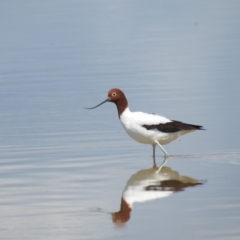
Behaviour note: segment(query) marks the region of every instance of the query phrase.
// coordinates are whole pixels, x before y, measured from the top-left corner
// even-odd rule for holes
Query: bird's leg
[[[153,167],[157,167],[155,159],[155,151],[156,145],[152,145],[153,149],[153,157],[152,155],[153,159]]]
[[[161,149],[164,153],[164,156],[166,157],[170,156],[169,155],[164,148],[160,145],[158,141],[155,141],[155,142]]]
[[[153,149],[153,157],[155,160],[155,151],[156,145],[152,145]]]
[[[156,160],[155,161],[155,156],[153,156],[153,167],[157,167]]]
[[[165,156],[164,155],[164,159],[162,163],[156,172],[157,173],[159,173],[164,165],[167,161],[167,157]]]

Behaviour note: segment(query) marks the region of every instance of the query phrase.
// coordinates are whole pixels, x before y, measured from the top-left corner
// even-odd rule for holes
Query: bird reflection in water
[[[181,175],[176,171],[173,170],[169,167],[162,165],[159,169],[155,163],[155,158],[153,167],[146,169],[141,170],[131,176],[127,183],[122,195],[121,199],[120,210],[117,212],[111,213],[112,217],[112,221],[117,224],[122,224],[126,222],[130,219],[130,214],[132,210],[134,203],[139,202],[139,203],[157,199],[169,196],[175,192],[183,191],[187,187],[191,187],[203,184],[204,182],[195,179],[190,177]]]

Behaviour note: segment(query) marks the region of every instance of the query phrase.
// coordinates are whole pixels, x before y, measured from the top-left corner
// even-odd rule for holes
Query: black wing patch
[[[145,188],[146,191],[153,191],[151,190],[160,191],[173,191],[175,192],[179,191],[183,191],[186,187],[190,187],[198,185],[200,185],[204,184],[204,181],[192,182],[184,182],[177,180],[162,180],[164,181],[160,181],[160,183],[156,185],[149,185],[146,187]]]
[[[145,124],[141,126],[145,128],[148,130],[156,130],[167,133],[171,133],[180,131],[189,130],[205,130],[202,126],[190,124],[185,123],[178,121],[172,120],[172,122],[168,122],[164,124],[148,125]]]

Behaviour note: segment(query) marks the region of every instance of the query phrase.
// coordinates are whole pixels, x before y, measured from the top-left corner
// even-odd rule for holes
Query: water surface
[[[238,239],[240,235],[240,194],[238,190],[240,165],[239,130],[240,113],[237,106],[240,101],[239,89],[240,35],[240,4],[236,1],[187,2],[131,1],[63,1],[1,2],[0,73],[0,187],[1,191],[0,206],[0,239],[157,239]],[[153,180],[145,171],[153,167],[152,146],[138,144],[128,137],[119,122],[115,106],[109,103],[91,111],[82,108],[93,106],[107,98],[107,91],[113,87],[121,88],[126,94],[132,111],[142,111],[159,114],[169,118],[204,126],[206,130],[185,135],[164,147],[171,155],[166,165],[176,175],[189,177],[198,183],[190,187],[174,180],[162,183],[167,175]],[[112,213],[119,211],[124,198],[132,208],[126,222],[117,225],[112,222]],[[156,164],[160,165],[163,160],[161,149],[157,149]]]

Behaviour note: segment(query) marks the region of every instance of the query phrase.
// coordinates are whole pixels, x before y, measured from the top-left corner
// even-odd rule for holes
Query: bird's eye
[[[112,96],[115,97],[116,95],[115,91],[113,94],[112,92]]]

